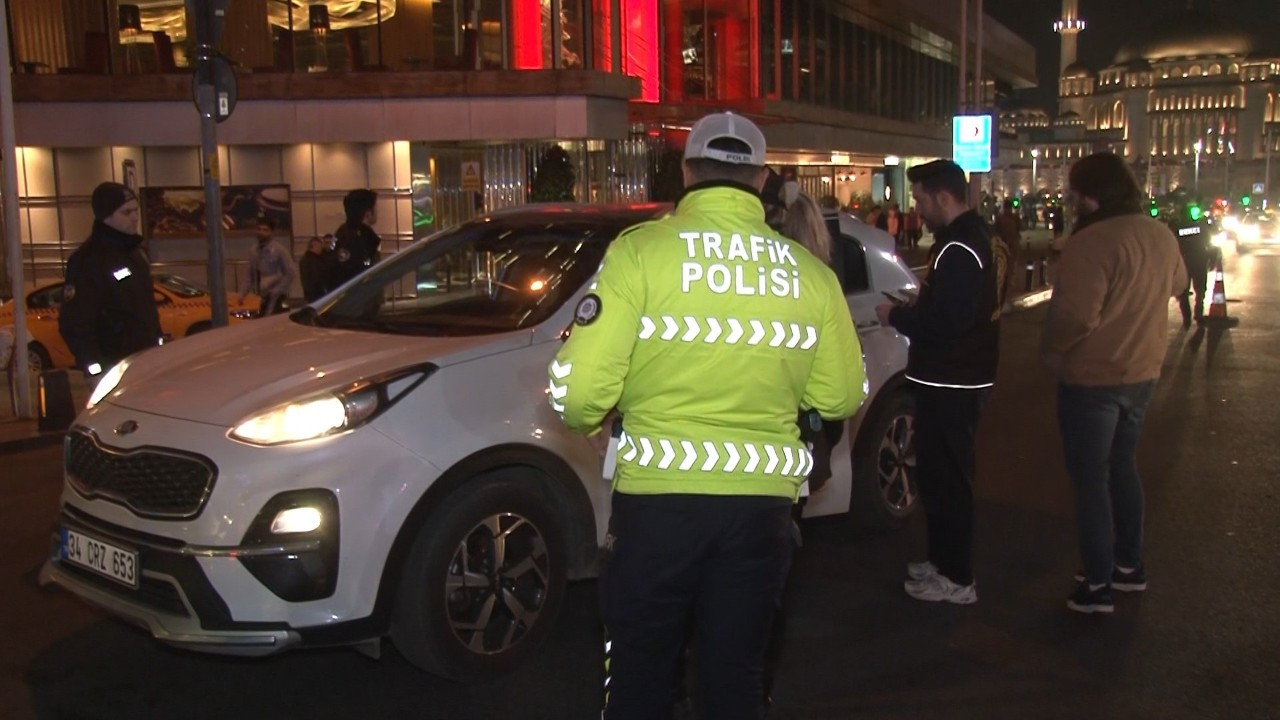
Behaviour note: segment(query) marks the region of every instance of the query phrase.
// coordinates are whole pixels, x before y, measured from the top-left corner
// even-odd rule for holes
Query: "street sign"
[[[237,81],[233,67],[228,59],[220,55],[210,57],[208,65],[210,78],[206,79],[201,67],[192,76],[192,96],[199,112],[199,85],[206,83],[212,84],[214,88],[214,98],[213,117],[219,123],[228,119],[236,107],[238,96]]]
[[[481,192],[483,189],[480,162],[476,161],[463,161],[461,164],[462,169],[461,190],[468,191]]]
[[[958,115],[953,117],[953,160],[967,172],[990,172],[992,167],[991,157],[992,153],[992,119],[990,115]]]
[[[226,15],[230,0],[185,0],[187,17],[193,19],[197,44],[215,46],[219,43],[221,37]]]
[[[1257,182],[1253,183],[1252,190],[1253,194],[1265,194],[1265,183]]]

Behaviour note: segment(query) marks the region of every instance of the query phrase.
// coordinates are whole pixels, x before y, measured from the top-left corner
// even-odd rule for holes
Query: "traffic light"
[[[1202,211],[1198,204],[1193,203],[1188,206],[1188,212],[1189,216],[1192,221],[1199,221],[1202,216]]]
[[[1150,202],[1149,213],[1152,218],[1155,218],[1159,216],[1159,210],[1157,206],[1156,202],[1153,198]]]
[[[1020,199],[1016,198],[1015,197],[1012,201],[1012,204],[1015,209],[1016,208],[1020,207]]]
[[[1248,195],[1243,195],[1240,200],[1241,205],[1245,207],[1249,207],[1252,198]]]

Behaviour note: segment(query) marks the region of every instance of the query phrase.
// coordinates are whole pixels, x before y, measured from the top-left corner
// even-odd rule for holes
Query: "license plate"
[[[136,590],[138,586],[138,576],[140,571],[137,552],[123,549],[69,529],[62,529],[61,560],[88,569]]]

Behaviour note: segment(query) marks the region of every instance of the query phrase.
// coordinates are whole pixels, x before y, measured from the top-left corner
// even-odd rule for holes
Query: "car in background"
[[[610,484],[601,477],[601,459],[587,438],[568,431],[548,402],[547,370],[612,241],[623,229],[669,212],[669,206],[534,205],[493,213],[436,234],[386,259],[307,308],[142,352],[107,370],[66,439],[64,486],[48,559],[39,576],[175,645],[208,652],[259,657],[297,646],[352,645],[376,657],[386,636],[417,667],[455,680],[493,677],[527,660],[551,629],[569,580],[593,576],[610,509]],[[892,238],[844,214],[829,217],[836,270],[861,339],[869,398],[848,425],[830,460],[833,476],[804,506],[806,516],[852,513],[873,526],[894,527],[915,509],[913,406],[904,378],[908,342],[874,315],[884,292],[904,297],[918,291],[916,278],[894,253]],[[729,321],[709,340],[741,345],[797,343],[807,329],[761,318]],[[688,332],[682,320],[664,316],[637,342],[685,342]],[[664,441],[655,451],[682,466],[706,448]],[[772,474],[776,459],[758,468]]]
[[[31,371],[37,373],[43,370],[75,367],[74,358],[58,330],[59,309],[63,298],[63,281],[40,286],[26,295],[27,326],[30,339],[28,343],[28,360]],[[183,338],[212,328],[212,306],[210,297],[205,289],[179,276],[166,273],[153,273],[153,287],[162,330],[167,339]],[[247,296],[245,304],[240,303],[238,295],[228,294],[229,321],[233,323],[255,317],[259,309],[260,300],[254,295]],[[0,327],[12,326],[13,322],[13,304],[0,304]]]
[[[1212,242],[1218,249],[1229,245],[1242,254],[1261,247],[1280,246],[1280,215],[1270,211],[1247,212],[1243,217],[1225,216],[1219,224],[1220,230],[1213,235]]]

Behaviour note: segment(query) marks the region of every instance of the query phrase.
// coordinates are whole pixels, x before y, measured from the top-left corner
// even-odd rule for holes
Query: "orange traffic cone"
[[[1225,292],[1224,274],[1221,261],[1219,260],[1214,275],[1214,281],[1209,312],[1201,321],[1206,326],[1218,328],[1229,328],[1237,326],[1240,319],[1227,316],[1227,302]]]

